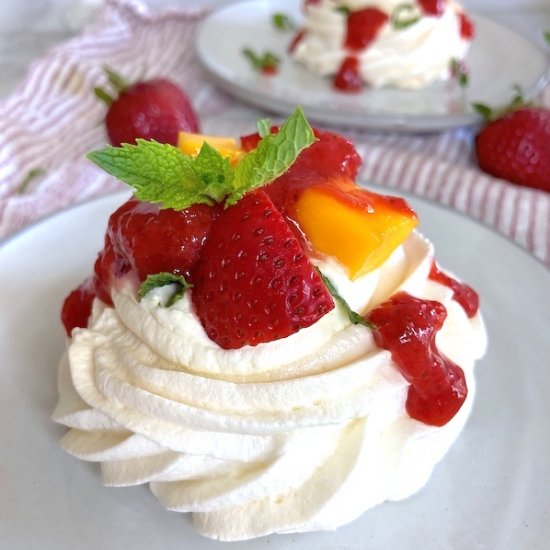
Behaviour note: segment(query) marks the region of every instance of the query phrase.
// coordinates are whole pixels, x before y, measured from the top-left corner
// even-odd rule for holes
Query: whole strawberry
[[[118,146],[123,143],[135,143],[136,138],[152,139],[162,143],[177,145],[179,131],[198,132],[199,128],[198,120],[188,97],[175,83],[163,78],[158,78],[130,84],[122,77],[110,69],[105,68],[109,83],[114,92],[114,96],[99,87],[95,89],[96,95],[110,106],[105,119],[107,134],[112,145]]]
[[[488,122],[476,136],[475,145],[479,167],[484,171],[496,177],[504,179],[516,184],[530,187],[550,192],[550,110],[539,107],[524,105],[521,98],[517,97],[512,104],[511,108],[503,112],[495,114],[484,106],[476,105],[477,109],[488,118]]]

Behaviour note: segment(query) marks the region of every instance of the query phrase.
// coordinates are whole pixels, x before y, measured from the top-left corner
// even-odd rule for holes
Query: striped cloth
[[[197,25],[206,14],[205,10],[173,10],[159,14],[149,14],[136,0],[110,0],[99,21],[79,37],[59,46],[33,64],[26,78],[0,108],[0,240],[49,214],[75,203],[120,189],[122,185],[83,159],[86,152],[104,145],[107,139],[102,121],[106,108],[91,93],[92,87],[106,84],[102,66],[108,64],[132,80],[168,75],[188,92],[199,115],[203,133],[237,136],[251,132],[255,127],[255,121],[266,113],[240,103],[216,88],[198,64],[193,49],[194,36]],[[477,169],[472,160],[472,131],[459,129],[436,134],[417,136],[379,134],[363,131],[343,131],[356,144],[364,161],[360,175],[362,180],[417,194],[453,208],[492,227],[550,265],[550,194],[516,186],[487,176]],[[27,177],[32,172],[38,173],[32,180]],[[550,93],[546,100],[550,106]]]

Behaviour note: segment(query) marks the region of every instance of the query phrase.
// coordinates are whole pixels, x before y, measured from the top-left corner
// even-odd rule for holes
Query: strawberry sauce
[[[462,12],[459,16],[459,23],[460,33],[461,37],[465,40],[473,40],[475,33],[475,28],[473,23],[471,19]]]
[[[410,417],[430,425],[441,426],[450,421],[460,409],[467,396],[467,388],[464,374],[461,368],[442,354],[437,347],[435,340],[437,332],[440,330],[447,315],[445,307],[439,302],[420,299],[403,292],[399,292],[370,312],[367,319],[377,326],[373,331],[376,344],[390,352],[393,360],[401,373],[410,384],[406,402],[406,410]]]
[[[367,8],[360,10],[351,12],[348,16],[347,23],[347,31],[344,46],[350,50],[359,51],[366,49],[369,45],[377,36],[384,25],[389,19],[389,16],[384,12],[376,8]]]
[[[363,81],[359,72],[359,60],[354,56],[347,56],[344,60],[333,80],[333,86],[337,89],[347,92],[359,92],[363,87]]]
[[[459,303],[469,317],[472,318],[477,312],[479,308],[479,295],[469,286],[456,280],[445,273],[440,271],[435,261],[434,261],[428,278],[449,288],[453,291],[453,299]]]
[[[428,15],[435,16],[439,16],[444,13],[447,2],[447,0],[419,0],[419,3],[423,11]]]

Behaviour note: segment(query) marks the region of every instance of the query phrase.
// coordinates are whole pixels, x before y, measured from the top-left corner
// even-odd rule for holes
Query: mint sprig
[[[163,306],[169,307],[184,296],[185,291],[193,287],[183,276],[167,272],[161,272],[153,275],[148,275],[147,279],[140,285],[138,292],[139,297],[142,298],[155,288],[162,287],[171,284],[175,284],[176,288],[174,292]]]
[[[403,30],[417,23],[421,18],[414,6],[412,4],[404,3],[396,6],[391,15],[391,26],[396,30]]]
[[[243,157],[237,165],[235,171],[234,189],[226,201],[228,205],[234,204],[249,191],[256,189],[274,180],[288,170],[298,156],[301,151],[311,145],[315,140],[313,132],[301,108],[297,108],[293,115],[286,120],[276,134],[266,134],[256,148]]]
[[[138,139],[135,145],[124,144],[120,147],[109,146],[88,154],[88,158],[106,171],[134,188],[136,197],[141,200],[158,204],[162,207],[182,210],[194,204],[206,204],[211,205],[225,201],[227,205],[235,204],[246,193],[269,183],[284,173],[294,163],[300,152],[315,141],[313,132],[301,108],[297,108],[281,127],[276,134],[267,133],[259,143],[256,149],[244,155],[235,167],[214,148],[205,142],[196,158],[185,154],[172,145]]]
[[[329,278],[322,273],[319,268],[315,267],[328,290],[336,302],[343,308],[349,319],[354,324],[359,324],[371,329],[375,329],[376,327],[373,323],[369,321],[351,309],[351,308],[347,302],[338,292],[336,288]]]

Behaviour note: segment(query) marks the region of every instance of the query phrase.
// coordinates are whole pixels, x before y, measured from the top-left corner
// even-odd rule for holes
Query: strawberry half
[[[247,195],[236,204],[224,210],[213,223],[208,237],[192,274],[193,285],[192,299],[199,318],[209,338],[225,349],[235,349],[247,345],[254,345],[286,337],[314,323],[335,307],[333,299],[318,273],[309,261],[284,219],[267,194],[261,190]]]

